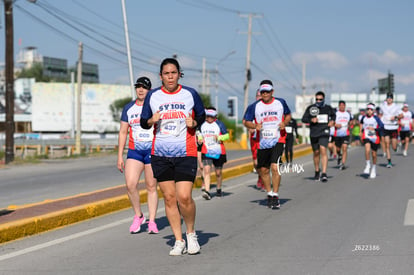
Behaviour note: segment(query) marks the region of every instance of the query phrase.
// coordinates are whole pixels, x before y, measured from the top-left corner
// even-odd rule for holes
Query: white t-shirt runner
[[[403,113],[403,118],[401,118],[400,123],[402,124],[400,127],[400,131],[412,131],[412,124],[414,117],[414,113],[410,112],[412,111],[408,111],[404,112],[403,110],[402,115]]]
[[[247,108],[244,118],[247,121],[255,121],[255,123],[262,123],[262,129],[260,132],[260,138],[259,149],[266,149],[274,147],[278,143],[286,143],[286,131],[282,137],[281,135],[279,126],[282,121],[284,121],[284,116],[291,113],[289,108],[287,105],[285,100],[280,98],[273,98],[270,103],[266,103],[261,100],[257,101],[253,103],[251,108]]]
[[[399,126],[398,125],[398,121],[397,116],[402,113],[400,106],[399,106],[394,103],[393,103],[389,105],[385,102],[383,103],[382,103],[380,107],[380,111],[382,115],[381,119],[384,125],[384,129],[387,130],[397,130]],[[394,118],[393,120],[390,118]]]

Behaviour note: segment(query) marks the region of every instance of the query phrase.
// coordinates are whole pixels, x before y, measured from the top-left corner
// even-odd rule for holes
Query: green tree
[[[113,121],[118,122],[119,122],[123,108],[126,104],[130,102],[133,99],[130,97],[125,97],[127,98],[123,98],[115,100],[109,107],[111,111],[113,119]]]
[[[199,93],[200,96],[202,101],[205,108],[209,106],[211,106],[211,100],[210,95]]]
[[[50,78],[43,75],[43,67],[41,63],[34,63],[31,67],[26,69],[27,68],[22,69],[20,73],[17,76],[17,78],[35,78],[35,81],[38,82],[50,82]]]
[[[22,69],[21,71],[17,76],[17,78],[35,78],[36,83],[37,82],[66,82],[64,83],[70,82],[69,76],[56,78],[58,77],[49,77],[44,75],[43,72],[43,68],[44,70],[42,63],[36,62],[31,67],[26,69],[26,68]]]

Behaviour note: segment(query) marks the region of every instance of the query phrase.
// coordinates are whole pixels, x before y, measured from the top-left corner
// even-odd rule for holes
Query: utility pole
[[[81,99],[82,79],[82,71],[83,51],[83,46],[81,41],[79,44],[79,49],[78,47],[79,54],[77,68],[77,115],[76,136],[76,142],[75,140],[76,146],[75,153],[77,154],[81,154]]]
[[[6,64],[5,71],[6,97],[6,105],[5,103],[6,111],[6,123],[5,128],[6,134],[5,163],[8,164],[14,160],[14,131],[15,133],[14,124],[14,58],[13,60],[14,52],[13,48],[14,46],[13,41],[14,37],[13,30],[13,0],[4,0],[5,22],[5,38],[6,42],[5,53],[5,60]]]
[[[202,94],[205,94],[206,92],[206,58],[202,58],[202,86],[201,90]]]
[[[305,108],[307,107],[307,103],[305,99],[306,91],[306,63],[307,62],[303,61],[302,66],[302,93],[304,108]],[[302,122],[302,144],[305,144],[306,142],[306,140],[305,135],[306,127],[305,123]],[[303,112],[302,115],[303,117]]]
[[[249,83],[251,79],[250,61],[251,53],[251,45],[252,25],[252,18],[255,17],[263,17],[252,13],[247,15],[245,14],[239,15],[242,17],[248,17],[248,33],[247,31],[248,37],[247,43],[246,64],[246,78],[244,86],[244,111],[246,110],[248,105],[248,101]]]
[[[127,54],[129,67],[130,85],[131,89],[131,93],[132,99],[135,99],[136,95],[134,84],[133,73],[131,56],[130,45],[128,29],[127,21],[125,4],[125,0],[121,0],[122,4],[123,15],[124,25],[125,38],[126,40]]]
[[[72,139],[75,138],[76,119],[76,103],[75,80],[75,73],[73,72],[71,72],[71,83],[72,101],[72,116],[71,137]]]

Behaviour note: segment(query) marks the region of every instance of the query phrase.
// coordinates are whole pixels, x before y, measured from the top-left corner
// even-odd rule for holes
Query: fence
[[[51,158],[58,157],[66,156],[70,156],[74,154],[76,146],[75,139],[48,139],[44,140],[30,139],[14,139],[14,152],[15,156],[20,156],[25,159],[28,156],[39,155],[45,155]],[[81,139],[81,151],[86,153],[106,151],[107,150],[116,150],[118,146],[118,139]],[[0,146],[1,150],[5,151],[5,140],[0,140]]]

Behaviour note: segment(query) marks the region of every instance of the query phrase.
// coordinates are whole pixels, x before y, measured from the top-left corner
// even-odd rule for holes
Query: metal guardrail
[[[21,146],[27,145],[30,146],[34,146],[38,145],[45,146],[75,146],[77,140],[73,139],[19,139],[15,139],[14,141],[14,145]],[[82,139],[81,142],[82,145],[97,146],[95,145],[110,146],[117,146],[118,144],[118,140],[116,139]],[[0,145],[1,147],[5,146],[5,140],[0,140]]]
[[[76,147],[76,139],[14,139],[14,151],[15,155],[19,155],[23,158],[30,155],[47,155],[52,158],[57,157],[65,156],[69,156],[73,155]],[[118,139],[81,139],[81,145],[82,151],[87,152],[91,152],[95,151],[99,152],[109,149],[113,150],[117,148],[118,144]],[[0,140],[0,151],[5,151],[5,140]]]

